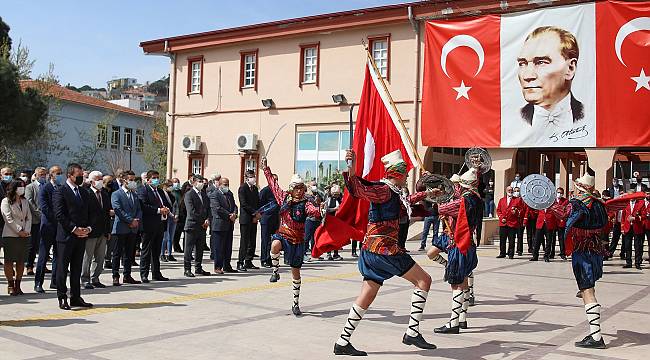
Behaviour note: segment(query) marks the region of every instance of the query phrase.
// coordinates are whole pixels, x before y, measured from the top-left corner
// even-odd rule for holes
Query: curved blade
[[[268,157],[268,155],[270,151],[273,144],[281,130],[287,125],[286,121],[276,132],[271,141],[266,151],[265,157]]]

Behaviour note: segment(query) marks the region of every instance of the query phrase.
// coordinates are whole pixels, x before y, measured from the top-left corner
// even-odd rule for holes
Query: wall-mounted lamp
[[[275,104],[273,100],[271,99],[263,99],[262,101],[262,105],[266,108],[268,109],[275,108]]]
[[[339,104],[347,104],[347,101],[346,97],[342,94],[334,94],[336,95],[332,95],[332,100],[333,98],[334,103]]]

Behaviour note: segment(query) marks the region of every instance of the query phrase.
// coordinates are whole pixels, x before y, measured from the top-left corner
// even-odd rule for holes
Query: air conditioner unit
[[[183,151],[187,151],[189,152],[196,151],[200,151],[201,141],[201,136],[198,136],[184,135],[182,139],[182,141],[181,146]]]
[[[256,134],[241,134],[237,136],[236,144],[238,151],[253,151],[257,150],[257,142],[258,142]]]

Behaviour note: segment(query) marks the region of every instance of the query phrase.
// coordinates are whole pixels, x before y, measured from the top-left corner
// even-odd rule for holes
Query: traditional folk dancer
[[[575,347],[604,349],[606,347],[601,334],[600,321],[600,314],[601,306],[598,302],[595,295],[595,282],[603,276],[603,257],[609,252],[602,236],[607,226],[608,220],[607,207],[601,200],[592,195],[595,181],[593,176],[586,174],[574,181],[575,193],[575,198],[571,199],[568,206],[563,206],[557,203],[550,208],[561,217],[568,215],[565,231],[565,239],[569,239],[568,245],[573,244],[572,254],[572,262],[573,272],[579,289],[581,293],[589,326],[590,333],[581,341],[575,343]],[[567,245],[567,251],[571,251],[571,247]]]
[[[300,270],[303,264],[305,251],[304,234],[304,228],[307,217],[320,218],[320,210],[305,197],[306,187],[302,178],[298,175],[294,175],[291,180],[288,192],[282,190],[273,176],[271,169],[267,165],[267,160],[262,158],[262,169],[272,192],[277,202],[280,206],[280,213],[281,223],[279,229],[272,237],[271,249],[270,253],[272,272],[270,282],[276,282],[280,279],[279,268],[280,251],[284,251],[284,262],[291,267],[292,277],[293,298],[292,313],[296,316],[302,315],[299,305],[299,298],[301,286],[301,275]]]
[[[460,328],[467,329],[467,311],[472,299],[470,287],[473,287],[473,271],[479,262],[476,252],[476,246],[472,238],[466,254],[462,253],[455,243],[453,237],[454,231],[461,207],[461,201],[463,203],[469,229],[469,235],[472,236],[478,224],[482,219],[483,202],[477,192],[478,182],[476,169],[470,169],[461,176],[459,181],[455,185],[455,195],[456,199],[448,203],[439,205],[439,214],[447,219],[445,223],[447,224],[446,235],[442,238],[448,238],[447,250],[448,256],[448,262],[446,266],[444,279],[451,285],[452,293],[452,309],[450,320],[444,326],[434,329],[434,333],[453,334],[458,334]]]
[[[400,211],[410,213],[410,206],[420,201],[429,195],[439,195],[439,190],[415,193],[407,197],[401,192],[402,186],[406,183],[407,167],[399,150],[386,155],[381,159],[385,167],[385,178],[378,182],[367,181],[356,175],[355,155],[353,151],[348,150],[346,157],[350,164],[348,171],[343,173],[346,184],[351,196],[369,201],[370,205],[367,233],[364,239],[358,263],[359,268],[364,280],[361,292],[352,306],[342,332],[334,347],[334,354],[339,355],[366,356],[366,352],[355,349],[350,342],[353,333],[367,310],[374,300],[383,282],[394,276],[402,277],[415,285],[411,300],[411,307],[409,324],[402,341],[405,345],[413,345],[422,349],[436,349],[435,345],[429,343],[422,337],[419,328],[431,283],[431,277],[398,244],[399,221]]]

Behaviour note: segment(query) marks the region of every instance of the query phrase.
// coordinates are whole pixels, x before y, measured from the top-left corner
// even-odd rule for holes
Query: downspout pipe
[[[412,132],[414,142],[417,150],[419,142],[419,136],[420,121],[419,106],[420,82],[420,72],[421,42],[420,23],[414,16],[412,6],[407,7],[409,21],[415,33],[415,67],[413,103]],[[418,176],[413,176],[411,180],[412,182],[411,189],[414,193]],[[420,169],[421,172],[427,169]]]

